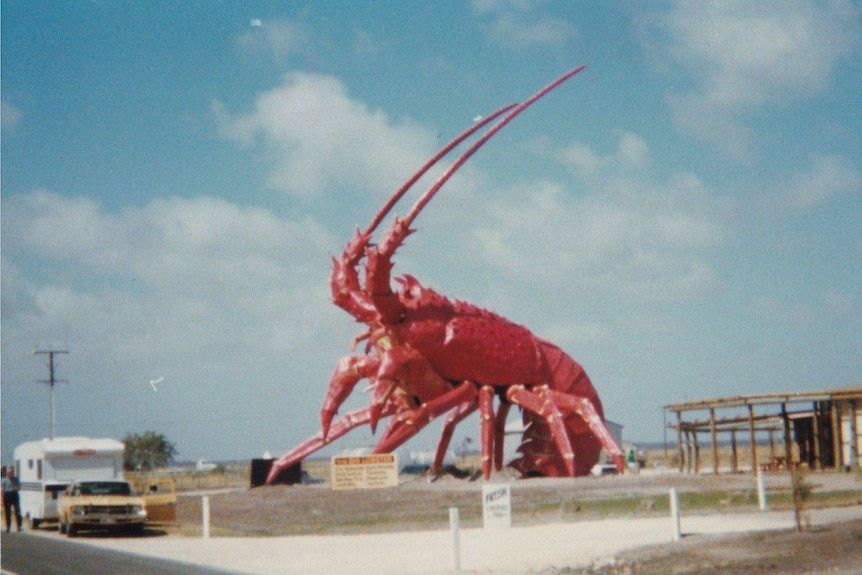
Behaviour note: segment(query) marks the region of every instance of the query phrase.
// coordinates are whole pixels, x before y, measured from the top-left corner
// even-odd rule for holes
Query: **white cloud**
[[[423,230],[399,256],[395,273],[415,273],[421,281],[440,287],[451,279],[432,270],[453,262],[442,263],[444,245],[468,246],[458,267],[474,267],[480,275],[502,270],[515,286],[528,286],[539,280],[551,285],[573,284],[641,299],[695,297],[715,288],[718,280],[707,253],[726,239],[721,202],[710,195],[696,177],[680,173],[659,182],[648,175],[653,163],[647,142],[637,134],[621,131],[615,151],[604,156],[581,142],[559,150],[546,142],[534,145],[534,150],[563,164],[588,185],[591,193],[577,200],[557,182],[519,182],[517,189],[498,194],[480,190],[476,164],[469,164],[457,185],[447,185],[445,201],[437,201],[417,224]],[[434,148],[433,131],[406,121],[398,122],[350,98],[344,86],[334,78],[300,73],[289,75],[281,86],[260,96],[250,114],[231,116],[221,111],[223,135],[265,150],[272,163],[270,184],[286,193],[337,197],[346,186],[358,193],[372,189],[380,199],[395,189],[412,169],[422,164]],[[479,222],[474,214],[484,214]]]
[[[278,64],[282,64],[295,55],[302,55],[309,51],[309,47],[312,43],[312,38],[308,29],[298,21],[282,19],[251,19],[250,28],[239,34],[235,40],[235,44],[242,53],[254,58],[265,58]]]
[[[555,152],[548,152],[557,156],[558,161],[576,174],[582,177],[589,178],[597,174],[602,168],[602,159],[586,144],[577,142]],[[540,145],[547,149],[549,144],[544,143]]]
[[[722,201],[710,195],[698,178],[680,173],[663,181],[652,181],[647,172],[649,152],[645,142],[634,134],[623,133],[615,154],[601,156],[583,144],[576,144],[561,151],[556,157],[589,185],[588,193],[578,198],[559,184],[542,182],[498,195],[495,204],[485,208],[492,217],[489,223],[474,232],[486,261],[519,281],[584,287],[646,300],[696,297],[716,288],[717,276],[710,263],[709,252],[726,240],[725,207]]]
[[[74,385],[75,400],[65,405],[86,405],[96,420],[81,424],[66,411],[58,422],[69,434],[83,428],[119,436],[129,430],[144,430],[154,422],[188,449],[204,443],[205,422],[234,413],[229,403],[240,400],[255,417],[241,422],[230,418],[223,423],[234,433],[241,426],[270,441],[312,432],[316,427],[315,410],[338,355],[349,353],[348,343],[359,329],[329,301],[328,277],[332,239],[312,218],[279,217],[267,211],[208,197],[157,199],[143,206],[113,211],[91,200],[40,191],[3,197],[3,243],[2,306],[4,335],[15,334],[4,343],[4,382],[33,379],[32,351],[39,341],[61,341],[71,353],[61,375]],[[286,435],[278,418],[288,404],[312,406]],[[147,403],[140,394],[149,390],[146,379],[164,375],[173,385],[160,389],[159,399],[171,405]]]
[[[472,5],[474,11],[486,26],[489,36],[498,43],[518,50],[534,47],[561,46],[576,36],[576,29],[567,21],[541,13],[541,2],[530,0],[473,0]]]
[[[254,328],[255,346],[271,349],[276,338],[283,339],[282,325],[290,325],[297,337],[315,330],[314,318],[300,313],[307,306],[328,306],[324,283],[331,239],[314,221],[282,219],[264,211],[210,198],[156,200],[144,207],[111,214],[96,202],[80,198],[67,198],[43,191],[3,199],[4,264],[27,261],[31,275],[35,261],[51,262],[53,277],[37,279],[17,273],[4,278],[3,295],[14,294],[19,306],[4,306],[4,320],[25,323],[34,317],[57,326],[74,325],[88,333],[80,335],[80,341],[98,341],[101,333],[105,347],[116,347],[110,333],[138,334],[151,340],[141,351],[173,345],[179,349],[188,345],[217,348],[228,331],[234,339]],[[183,337],[191,330],[202,330],[198,339]],[[159,323],[164,329],[150,330],[145,325]],[[101,278],[98,287],[91,286],[90,277]]]
[[[547,141],[538,141],[533,148],[539,153],[550,157],[564,166],[576,176],[590,180],[610,170],[616,173],[640,171],[648,168],[651,162],[649,149],[645,140],[636,134],[625,131],[618,133],[619,138],[617,148],[614,154],[601,156],[587,145],[581,142],[575,142],[561,148],[552,147]]]
[[[276,190],[309,198],[327,191],[349,190],[358,191],[370,190],[381,195],[394,191],[411,168],[420,166],[430,154],[435,142],[434,133],[407,121],[395,121],[379,110],[373,110],[350,98],[343,84],[332,77],[302,73],[289,74],[282,85],[259,96],[251,113],[231,116],[218,105],[214,109],[220,117],[223,135],[249,145],[258,145],[271,160],[269,183]]]
[[[0,99],[0,125],[3,131],[10,131],[15,129],[20,123],[23,118],[23,112],[16,106],[12,104],[5,99]]]
[[[811,1],[789,2],[674,2],[669,10],[658,18],[657,32],[664,37],[656,52],[658,58],[683,66],[696,80],[697,88],[689,92],[673,94],[670,98],[677,122],[682,125],[740,155],[746,153],[749,137],[744,114],[767,104],[782,104],[805,98],[827,89],[836,64],[858,52],[862,35],[858,6],[847,0],[828,0],[821,2]]]
[[[857,169],[845,158],[839,155],[821,155],[812,158],[810,167],[792,179],[785,193],[789,205],[794,208],[803,209],[827,202],[834,198],[850,193],[862,194],[862,173]]]

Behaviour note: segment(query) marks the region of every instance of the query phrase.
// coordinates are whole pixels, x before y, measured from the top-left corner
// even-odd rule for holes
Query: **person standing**
[[[10,532],[11,524],[11,510],[14,505],[17,530],[21,532],[21,519],[19,493],[20,485],[19,479],[15,476],[13,467],[9,466],[6,470],[6,474],[2,481],[2,486],[3,508],[5,517],[6,529],[6,533]]]

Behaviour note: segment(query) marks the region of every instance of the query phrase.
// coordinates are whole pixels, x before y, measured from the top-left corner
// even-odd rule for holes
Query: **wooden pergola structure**
[[[840,469],[860,466],[860,433],[862,429],[862,386],[827,390],[746,395],[670,404],[664,406],[665,413],[675,414],[677,422],[668,422],[668,427],[677,431],[680,472],[698,472],[700,460],[698,434],[709,434],[711,440],[714,474],[719,472],[719,435],[729,435],[731,454],[730,471],[738,471],[737,434],[748,435],[751,452],[752,470],[778,465],[792,466],[796,463],[805,463],[811,468],[823,469],[832,468]],[[764,433],[768,433],[772,457],[769,462],[758,464],[757,436]],[[784,454],[775,455],[775,433],[783,438]],[[791,428],[799,449],[800,461],[793,462]],[[699,415],[700,419],[686,419],[688,413]],[[722,411],[732,414],[720,416]]]

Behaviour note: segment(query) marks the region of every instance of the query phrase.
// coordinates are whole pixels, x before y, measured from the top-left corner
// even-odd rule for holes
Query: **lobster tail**
[[[525,430],[521,444],[517,451],[522,455],[508,464],[525,476],[540,476],[557,477],[569,475],[565,459],[561,456],[549,425],[540,415],[524,409],[523,418]],[[603,425],[603,409],[597,393],[582,366],[557,346],[537,337],[538,348],[547,366],[550,391],[584,400],[590,404]],[[574,453],[575,476],[587,475],[598,461],[605,439],[597,435],[582,414],[566,411],[563,418],[564,426]]]

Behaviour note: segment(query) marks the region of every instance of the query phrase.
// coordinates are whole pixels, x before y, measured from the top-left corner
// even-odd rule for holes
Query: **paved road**
[[[4,535],[2,541],[2,567],[20,575],[42,574],[59,575],[84,573],[153,574],[202,574],[223,575],[244,573],[262,575],[437,575],[453,573],[455,562],[453,534],[446,530],[343,536],[244,537],[201,538],[164,536],[126,537],[86,536],[70,541],[54,533]],[[460,530],[460,565],[465,572],[501,575],[555,571],[605,560],[624,550],[672,541],[672,520],[667,517],[620,518],[493,529],[472,528]],[[717,534],[793,528],[795,521],[792,511],[765,512],[686,516],[682,518],[681,529],[685,535]],[[862,520],[862,505],[805,512],[812,526]],[[56,549],[61,546],[69,556],[63,556]],[[98,554],[96,548],[102,548],[104,555]]]
[[[92,545],[157,557],[262,575],[452,575],[455,566],[454,537],[450,530],[438,530],[341,536],[241,537],[192,538],[188,537],[147,537],[93,538],[88,541]],[[459,530],[460,565],[463,572],[502,575],[554,572],[577,566],[585,567],[631,548],[672,542],[672,518],[668,517],[619,518],[504,528],[472,528]],[[682,534],[689,535],[748,532],[793,528],[795,520],[791,511],[764,512],[685,516],[681,522]],[[862,519],[862,505],[843,508],[816,510],[806,513],[813,526]]]
[[[35,535],[25,532],[2,533],[0,541],[0,570],[3,574],[30,575],[185,575],[191,574],[210,575],[237,575],[235,572],[122,552],[98,547],[86,543],[53,537]]]

